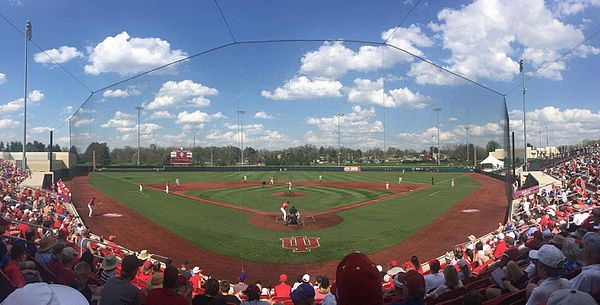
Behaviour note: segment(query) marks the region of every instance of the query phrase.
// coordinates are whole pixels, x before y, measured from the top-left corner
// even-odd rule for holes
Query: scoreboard
[[[171,165],[182,166],[188,166],[192,165],[193,160],[192,157],[192,152],[186,151],[182,149],[178,149],[180,150],[172,151],[171,154]]]

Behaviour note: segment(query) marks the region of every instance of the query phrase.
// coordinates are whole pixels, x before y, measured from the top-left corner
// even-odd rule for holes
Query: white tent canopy
[[[504,166],[504,162],[499,160],[496,158],[490,155],[487,158],[480,162],[481,165],[491,165],[492,168],[503,168]]]

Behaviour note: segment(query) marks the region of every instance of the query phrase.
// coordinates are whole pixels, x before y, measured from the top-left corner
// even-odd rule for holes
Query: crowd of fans
[[[0,296],[5,299],[3,304],[194,304],[246,304],[301,304],[345,305],[422,304],[595,304],[600,295],[600,192],[590,192],[590,185],[597,188],[600,151],[589,148],[565,162],[546,168],[545,172],[557,178],[562,183],[516,200],[514,217],[487,237],[478,239],[470,235],[470,240],[440,258],[421,264],[415,255],[403,265],[392,259],[385,267],[376,264],[363,254],[357,252],[347,255],[339,264],[331,280],[329,276],[302,274],[292,284],[287,274],[280,274],[277,284],[254,282],[248,283],[246,274],[240,274],[235,283],[210,277],[199,267],[191,268],[185,259],[177,266],[170,260],[159,264],[145,249],[134,254],[116,244],[116,236],[95,240],[70,210],[70,192],[60,180],[48,190],[21,188],[21,182],[30,175],[10,162],[0,161],[1,212],[0,229],[5,234],[0,246]]]

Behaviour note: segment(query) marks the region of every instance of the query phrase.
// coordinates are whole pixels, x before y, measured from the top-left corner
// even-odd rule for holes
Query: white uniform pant
[[[89,213],[89,217],[92,217],[93,211],[93,206],[88,204]]]
[[[280,208],[281,211],[283,215],[283,220],[286,221],[287,221],[287,214],[285,209],[284,208]]]
[[[139,192],[143,192],[143,187],[141,184],[139,187]]]
[[[167,193],[169,193],[169,188],[167,185],[165,188],[165,193],[169,194]]]

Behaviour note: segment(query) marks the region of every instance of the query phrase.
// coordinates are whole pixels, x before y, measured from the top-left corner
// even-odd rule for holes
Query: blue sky
[[[244,146],[276,148],[305,144],[337,146],[338,138],[342,145],[361,149],[391,147],[423,149],[437,135],[436,114],[432,109],[440,106],[440,144],[464,143],[468,126],[471,142],[481,145],[492,139],[502,143],[503,94],[521,83],[517,62],[524,57],[527,82],[528,137],[533,145],[539,145],[539,131],[548,130],[551,145],[573,144],[583,139],[597,138],[600,133],[599,81],[596,72],[600,58],[600,38],[594,37],[563,58],[559,56],[600,30],[600,0],[450,1],[421,1],[400,27],[396,28],[416,1],[219,1],[237,44],[199,56],[103,90],[97,90],[163,64],[233,42],[214,1],[100,1],[50,1],[0,0],[0,13],[22,29],[27,18],[33,22],[33,40],[94,93],[78,113],[74,113],[91,93],[31,44],[29,58],[28,140],[47,140],[47,131],[54,128],[59,145],[69,145],[69,125],[64,121],[71,116],[71,144],[84,148],[91,141],[105,141],[114,147],[136,144],[137,116],[134,106],[144,106],[140,126],[143,144],[190,146],[195,132],[197,145],[239,145],[238,110],[243,110]],[[0,18],[0,132],[6,140],[22,140],[23,36]],[[521,91],[519,87],[506,96],[512,130],[522,139]],[[496,93],[455,77],[397,49],[406,50],[501,93]],[[313,39],[320,41],[248,44],[243,41]],[[387,38],[388,47],[351,40],[380,43]]]

